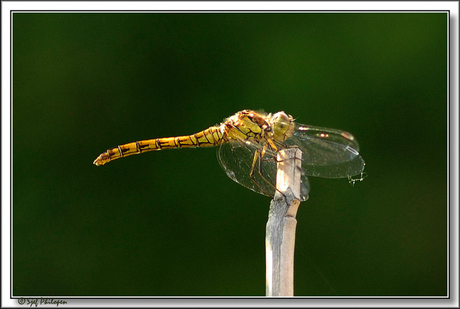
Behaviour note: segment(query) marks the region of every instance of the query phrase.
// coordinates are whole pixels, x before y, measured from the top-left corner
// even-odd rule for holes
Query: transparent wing
[[[276,156],[272,151],[267,151],[265,158],[262,162],[262,174],[265,179],[262,178],[260,173],[256,172],[254,174],[254,182],[250,176],[255,154],[261,146],[253,142],[237,140],[231,140],[220,145],[217,151],[218,160],[223,169],[228,177],[243,186],[257,193],[270,196],[275,194],[274,187],[276,183],[276,175],[277,171],[275,162]],[[258,169],[260,163],[259,159],[256,163]]]
[[[365,162],[359,154],[359,146],[357,141],[350,133],[339,130],[306,125],[298,124],[295,129],[291,137],[282,143],[288,146],[297,146],[303,151],[303,157],[302,168],[304,173],[309,176],[328,178],[345,178],[360,174],[364,171]]]
[[[276,152],[267,148],[263,157],[258,156],[261,152],[263,145],[254,142],[241,140],[231,140],[220,145],[217,151],[218,160],[223,169],[228,177],[243,186],[257,193],[268,196],[273,197],[276,190],[276,177],[277,171]],[[301,184],[301,195],[302,202],[308,198],[309,183],[306,175],[303,174]],[[255,155],[257,158],[254,168],[253,178],[250,177]]]

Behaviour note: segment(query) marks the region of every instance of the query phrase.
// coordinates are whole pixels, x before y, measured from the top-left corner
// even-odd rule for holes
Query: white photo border
[[[2,1],[2,122],[2,154],[1,158],[2,174],[2,285],[2,307],[21,307],[17,298],[12,298],[11,279],[11,259],[12,237],[11,233],[12,209],[12,83],[11,41],[12,37],[12,13],[17,12],[59,12],[66,11],[88,13],[92,11],[105,12],[143,12],[147,11],[176,12],[233,12],[250,11],[254,13],[263,12],[356,12],[399,12],[442,11],[449,12],[449,60],[448,133],[448,175],[449,179],[448,194],[449,219],[448,256],[450,268],[448,279],[449,297],[440,298],[432,297],[307,297],[281,298],[249,297],[122,297],[58,297],[54,299],[67,301],[61,307],[246,307],[366,307],[459,307],[458,292],[458,132],[458,73],[458,65],[459,5],[458,1],[319,1],[246,1],[164,1],[160,2],[146,1],[76,1],[72,2],[60,1],[36,1],[32,2],[20,1]],[[56,303],[43,306],[56,307]]]

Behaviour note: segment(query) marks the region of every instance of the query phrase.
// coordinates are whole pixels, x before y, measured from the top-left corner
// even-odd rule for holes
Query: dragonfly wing
[[[276,152],[270,149],[266,149],[263,157],[257,159],[254,168],[254,174],[252,179],[250,176],[255,156],[262,151],[262,146],[255,142],[240,140],[231,140],[228,142],[224,143],[219,146],[217,153],[218,160],[223,169],[228,177],[243,186],[257,193],[268,196],[273,197],[276,191],[276,186],[277,164],[276,160],[277,156]],[[309,182],[306,174],[302,173],[300,197],[302,201],[308,200],[309,186]]]
[[[359,146],[355,138],[350,133],[340,130],[304,125],[297,125],[291,137],[283,143],[292,146],[297,146],[303,151],[303,157],[302,168],[305,174],[309,176],[328,178],[345,178],[360,174],[364,171],[365,162],[359,154]]]
[[[254,181],[250,175],[253,165],[254,157],[261,147],[261,145],[255,142],[240,140],[231,140],[220,145],[217,151],[218,160],[223,169],[228,177],[243,186],[257,193],[269,196],[273,196],[275,192],[276,176],[276,155],[271,151],[267,151],[262,161],[257,160],[254,171]],[[262,172],[263,173],[259,173],[259,165]]]

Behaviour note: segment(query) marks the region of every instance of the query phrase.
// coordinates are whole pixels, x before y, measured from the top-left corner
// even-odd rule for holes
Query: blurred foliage
[[[92,295],[147,296],[263,296],[265,292],[264,236],[270,198],[253,193],[228,179],[220,168],[213,149],[188,149],[150,153],[123,159],[98,168],[91,164],[97,155],[108,148],[136,140],[196,133],[245,108],[275,112],[283,109],[302,123],[347,130],[357,136],[369,177],[352,187],[346,180],[311,179],[311,197],[299,208],[295,265],[295,295],[304,296],[353,295],[398,296],[447,295],[447,176],[448,170],[447,13],[302,13],[280,14],[38,13],[13,13],[13,115],[13,295],[68,296]]]

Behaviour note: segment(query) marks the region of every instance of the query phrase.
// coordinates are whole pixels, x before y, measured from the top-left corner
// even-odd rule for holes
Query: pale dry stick
[[[297,148],[291,148],[278,151],[277,184],[277,189],[273,200],[271,201],[268,219],[266,227],[266,296],[294,296],[294,255],[296,226],[297,222],[295,218],[300,201],[301,175],[301,166],[302,152]]]

